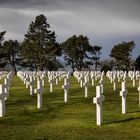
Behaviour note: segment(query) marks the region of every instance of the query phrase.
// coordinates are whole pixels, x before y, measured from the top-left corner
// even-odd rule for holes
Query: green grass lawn
[[[137,88],[132,88],[132,80],[127,83],[128,92],[127,99],[127,114],[122,116],[121,111],[121,98],[119,95],[120,87],[120,83],[117,83],[117,90],[115,94],[113,91],[113,84],[112,86],[106,78],[104,88],[105,101],[103,103],[103,122],[102,126],[96,126],[96,105],[92,103],[93,101],[93,97],[96,95],[95,91],[95,87],[89,86],[89,97],[85,100],[84,93],[84,88],[81,88],[74,77],[72,77],[71,82],[71,88],[69,91],[69,99],[68,103],[63,103],[63,98],[62,81],[58,85],[53,87],[53,93],[49,93],[49,85],[47,81],[46,82],[43,95],[43,108],[40,110],[37,109],[36,101],[36,95],[32,96],[29,95],[29,89],[26,89],[22,82],[19,78],[15,76],[12,81],[10,92],[10,96],[6,102],[6,116],[0,119],[0,139],[3,140],[66,140],[134,140],[140,140],[140,108],[138,102],[138,95]]]

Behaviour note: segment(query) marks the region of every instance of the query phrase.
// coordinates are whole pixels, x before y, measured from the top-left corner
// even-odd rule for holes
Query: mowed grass
[[[11,86],[10,91],[10,96],[6,102],[6,116],[0,119],[0,139],[3,140],[134,140],[140,140],[140,108],[138,102],[138,94],[137,90],[138,80],[135,88],[132,87],[132,81],[128,81],[127,84],[128,93],[127,98],[127,114],[122,116],[121,111],[121,98],[119,95],[120,87],[121,83],[117,83],[117,89],[116,94],[113,90],[113,86],[105,77],[104,86],[104,90],[105,100],[103,103],[103,122],[102,126],[96,126],[96,105],[92,103],[93,101],[93,97],[96,95],[95,90],[96,88],[89,85],[89,95],[87,99],[84,96],[84,87],[80,88],[79,84],[73,76],[71,79],[71,88],[69,91],[69,99],[68,103],[64,103],[63,98],[63,91],[62,87],[63,81],[60,82],[59,85],[55,85],[53,89],[53,93],[49,93],[49,84],[46,79],[43,95],[43,108],[39,111],[36,106],[37,100],[36,93],[33,97],[29,95],[29,89],[26,89],[25,86],[18,76],[14,76]],[[98,81],[96,81],[96,85],[98,85]]]

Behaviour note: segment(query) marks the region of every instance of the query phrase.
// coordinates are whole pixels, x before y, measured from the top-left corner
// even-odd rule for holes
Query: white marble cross
[[[9,98],[9,85],[10,87],[9,82],[7,76],[4,80],[4,90],[7,95],[5,98],[6,101],[8,96]]]
[[[94,73],[92,72],[91,71],[90,76],[92,82],[92,86],[94,86]]]
[[[45,73],[43,71],[40,75],[40,79],[42,80],[42,85],[44,88],[45,84]]]
[[[23,73],[23,81],[25,85],[26,83],[26,73]]]
[[[93,87],[95,82],[94,81],[94,76],[91,77],[92,83],[92,85]]]
[[[89,97],[88,96],[88,78],[86,74],[84,81],[85,91],[85,98]]]
[[[65,78],[64,81],[64,85],[62,85],[62,87],[64,90],[64,102],[67,102],[68,100],[68,89],[70,88],[69,84],[67,80],[69,79]]]
[[[41,75],[40,78],[42,81],[42,86],[46,85],[45,84],[44,75]]]
[[[79,78],[80,82],[80,87],[83,87],[83,75],[80,75],[80,80]]]
[[[126,96],[127,92],[126,87],[126,81],[122,82],[121,88],[123,89],[120,91],[120,96],[122,96],[122,114],[126,114]]]
[[[58,85],[58,81],[59,75],[58,77],[58,72],[56,72],[55,75],[55,79],[56,85]]]
[[[37,83],[37,90],[36,88],[34,92],[37,93],[37,107],[38,109],[42,108],[42,94],[43,90],[42,85],[42,80],[39,80],[38,78]]]
[[[140,72],[138,71],[136,71],[136,80],[138,80],[140,76]]]
[[[140,105],[140,78],[139,80],[139,84],[138,88],[139,94],[139,107]]]
[[[98,78],[97,71],[95,73],[95,80],[96,82]]]
[[[29,84],[29,79],[30,81],[29,76],[27,73],[25,83],[26,84],[26,88],[28,88]]]
[[[70,77],[71,75],[70,70],[67,74],[67,77],[66,75],[67,82],[69,86],[69,89],[71,87],[70,82]]]
[[[29,83],[30,91],[30,95],[33,95],[34,93],[34,78],[31,74],[30,79],[30,85]]]
[[[120,76],[118,71],[117,76],[118,82],[120,82]]]
[[[133,73],[133,79],[132,77],[133,81],[133,87],[135,87],[135,82],[136,84],[135,79],[136,81],[135,72],[133,72]]]
[[[0,117],[3,117],[5,114],[5,98],[7,97],[7,93],[5,93],[5,88],[3,84],[0,84]]]
[[[101,94],[101,87],[100,86],[96,86],[96,97],[93,98],[93,103],[96,104],[96,121],[97,125],[101,125],[102,121],[102,103],[105,99],[105,96]]]
[[[66,78],[69,79],[70,79],[70,74],[71,76],[70,72],[70,70],[67,74]]]
[[[101,78],[99,82],[101,90],[102,95],[104,91],[103,82],[103,76],[101,76]]]
[[[113,90],[116,91],[116,77],[114,77],[113,80]]]
[[[50,93],[54,92],[53,91],[53,86],[54,80],[52,74],[49,78],[50,86]]]
[[[127,73],[125,70],[123,77],[123,80],[126,81]]]

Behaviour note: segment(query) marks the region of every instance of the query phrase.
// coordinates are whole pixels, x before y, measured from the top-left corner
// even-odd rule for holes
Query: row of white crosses
[[[30,90],[30,95],[33,95],[35,92],[37,95],[37,107],[38,109],[42,108],[42,95],[44,83],[45,73],[44,71],[36,72],[32,72],[28,71],[24,72],[19,71],[17,74],[19,76],[26,86],[27,89],[29,86]],[[37,87],[35,90],[35,80],[37,80]]]
[[[26,88],[30,88],[30,95],[33,95],[34,93],[34,87],[36,79],[39,80],[43,81],[42,82],[42,86],[44,86],[45,82],[44,80],[45,78],[46,72],[42,71],[36,72],[27,71],[23,72],[19,71],[17,74],[21,79],[26,86]]]
[[[116,77],[118,77],[118,79],[119,83],[121,78],[123,81],[121,84],[121,88],[120,95],[122,98],[122,114],[126,114],[126,97],[127,93],[126,86],[126,81],[127,73],[126,72],[118,71],[108,71],[106,75],[107,75],[107,76],[110,80],[111,84],[113,82],[114,91],[116,91]]]
[[[88,96],[88,88],[90,79],[91,79],[92,85],[93,87],[94,85],[94,81],[99,79],[99,83],[101,86],[101,90],[103,94],[103,80],[104,72],[96,71],[75,71],[73,75],[74,75],[78,82],[79,84],[80,82],[80,87],[83,87],[84,85],[85,89],[85,98],[89,97]]]
[[[113,90],[116,91],[116,72],[109,72],[106,74],[109,79],[111,84],[113,83]]]
[[[127,72],[126,71],[124,72],[120,71],[122,72],[117,71],[118,76],[119,74],[120,80],[122,78],[123,81],[121,85],[122,90],[120,91],[120,95],[122,98],[122,114],[125,114],[126,112],[126,94],[127,96],[126,84]],[[130,71],[128,72],[128,76],[133,82],[133,87],[135,87],[136,83],[136,79],[137,81],[140,77],[140,72],[138,71]],[[139,84],[138,88],[139,94],[139,107],[140,105],[140,81],[139,79]],[[110,74],[114,75],[112,74],[116,74],[116,72],[115,72],[111,71],[113,72],[108,72],[107,75],[110,79],[111,76],[109,76]]]
[[[106,75],[110,81],[111,84],[113,84],[113,90],[116,91],[116,85],[117,81],[120,82],[121,80],[126,81],[127,74],[125,70],[125,72],[121,71],[108,71],[106,74]]]
[[[13,73],[11,72],[10,71],[4,79],[4,84],[0,84],[0,117],[4,117],[5,115],[6,110],[5,103],[5,99],[6,101],[9,96],[9,89],[11,84],[10,83],[13,76]]]
[[[45,79],[45,72],[41,72],[37,73],[37,87],[38,88],[34,89],[34,91],[37,95],[37,108],[40,109],[42,108],[42,99],[43,87],[45,84],[44,77]]]
[[[54,92],[53,91],[53,87],[54,83],[56,85],[58,85],[58,82],[65,78],[66,76],[67,78],[67,72],[65,71],[48,71],[47,75],[48,73],[48,81],[50,84],[50,93]],[[69,73],[69,72],[68,71],[68,73]]]
[[[83,84],[85,87],[86,89],[87,88],[90,81],[91,78],[91,81],[93,87],[95,83],[96,82],[94,81],[99,79],[99,82],[102,86],[103,84],[103,80],[104,72],[96,71],[89,71],[91,72],[87,71],[81,71],[83,72],[79,72],[78,71],[79,75],[83,75],[80,77],[83,77]],[[78,76],[75,75],[75,72],[74,75],[77,79]],[[87,89],[84,90],[86,91]]]
[[[126,97],[127,93],[126,86],[126,81],[127,73],[125,72],[119,71],[121,72],[115,71],[117,72],[113,71],[115,72],[111,72],[109,77],[111,80],[111,84],[113,81],[114,92],[116,89],[116,78],[118,78],[118,82],[120,82],[121,78],[123,81],[121,85],[121,89],[122,88],[120,92],[120,96],[122,97],[122,114],[126,114]],[[100,80],[99,82],[100,86],[97,86],[96,89],[96,96],[97,97],[93,98],[93,103],[97,104],[96,105],[96,113],[97,125],[101,125],[102,121],[102,101],[104,101],[105,97],[101,94],[103,94],[103,77],[104,73],[103,72],[100,76]],[[77,71],[75,74],[74,72],[74,76],[78,79],[78,78],[80,74],[79,75]],[[140,98],[140,82],[139,85],[139,89],[138,87],[139,93],[139,100]],[[85,97],[87,97],[87,90],[85,87]],[[84,75],[85,79],[87,79],[87,78],[86,74],[85,77]],[[87,81],[87,80],[85,80],[85,84]],[[140,100],[139,103],[140,105]],[[86,83],[85,85],[87,85]],[[81,78],[80,79],[81,81]]]
[[[120,94],[122,97],[122,113],[125,114],[126,112],[126,96],[127,92],[126,87],[126,80],[127,74],[125,71],[124,73],[124,77],[123,78],[124,82],[122,82],[122,90]],[[133,87],[137,86],[136,85],[136,79],[137,81],[140,77],[140,72],[138,71],[129,71],[128,74],[128,77],[132,80],[133,84]],[[140,105],[140,81],[139,79],[139,84],[138,88],[139,94],[139,107]]]
[[[37,89],[35,89],[35,93],[37,93],[37,107],[38,109],[42,108],[42,95],[43,91],[42,84],[42,80],[38,80],[41,78],[39,76],[37,79]],[[59,77],[56,76],[60,75],[61,79],[60,77],[60,80],[64,77],[64,75],[67,73],[63,71],[64,72],[60,71],[59,74],[57,71],[57,75],[56,73],[55,78],[59,78]],[[52,91],[52,87],[53,85],[52,86],[53,81],[51,81],[49,80],[54,80],[53,79],[54,75],[51,75],[53,72],[51,73],[52,72],[47,72],[50,74],[51,79],[48,80],[50,81],[50,91],[51,93]],[[67,88],[65,92],[64,90],[64,101],[67,102],[67,95],[68,97],[67,92]],[[70,83],[68,82],[69,80],[69,76],[65,77],[67,78],[66,81],[67,79],[67,83]],[[69,75],[69,71],[68,74],[66,75]]]
[[[113,80],[116,79],[117,81],[117,78],[119,83],[121,81],[119,80],[126,78],[126,76],[125,78],[126,72],[122,71],[108,71],[106,74],[106,75],[110,81],[110,83],[113,83]]]
[[[89,75],[89,71],[75,71],[73,74],[77,80],[78,82],[79,84],[80,82],[80,87],[83,87],[84,85],[85,89],[85,98],[89,97],[88,96],[88,89]]]
[[[133,84],[133,86],[134,88],[136,84],[136,80],[138,80],[140,76],[140,72],[138,71],[129,71],[128,73],[128,77],[132,80]]]
[[[48,73],[48,81],[50,84],[50,93],[54,92],[53,91],[53,88],[54,84],[57,85],[59,84],[57,83],[63,79],[64,79],[64,85],[62,87],[64,90],[64,102],[67,102],[68,100],[68,91],[70,87],[70,74],[71,76],[70,72],[62,71],[48,71],[47,75]]]
[[[88,86],[89,78],[94,77],[95,81],[96,80],[100,78],[99,83],[100,85],[96,87],[96,96],[97,97],[93,98],[93,103],[97,104],[96,105],[96,113],[97,125],[101,125],[102,121],[102,102],[104,101],[105,97],[103,95],[104,90],[103,89],[103,81],[104,73],[98,72],[91,71],[93,72],[85,71],[80,72],[75,70],[74,75],[78,81],[82,83],[82,87],[84,84],[85,88],[85,97],[89,96],[88,95]],[[107,72],[107,76],[110,80],[112,83],[116,82],[117,77],[119,82],[122,78],[123,81],[121,86],[122,88],[120,92],[120,96],[122,97],[122,114],[125,114],[126,112],[126,96],[127,92],[126,87],[126,80],[127,74],[126,72],[118,71],[114,71],[110,72]],[[69,78],[70,73],[69,75],[67,72],[61,72],[60,76],[57,72],[58,78],[60,80],[64,79],[64,85],[62,87],[64,90],[64,102],[67,102],[68,100],[68,91],[70,87]],[[38,80],[37,85],[36,93],[37,92],[38,94],[39,92],[38,97],[37,103],[39,109],[40,108],[42,107],[42,94],[39,93],[41,93],[42,93],[42,87],[41,89],[42,82]],[[56,75],[55,72],[48,72],[48,77],[54,77],[51,79],[56,79]],[[139,100],[140,98],[140,82],[139,84],[138,90],[139,92]],[[116,85],[115,83],[114,90],[116,90]],[[84,78],[81,78],[82,77]]]
[[[97,86],[96,89],[96,97],[94,99],[94,103],[96,103],[97,121],[97,125],[101,125],[102,121],[102,101],[104,100],[104,96],[102,95],[103,93],[103,78],[104,74],[103,72],[100,76],[100,82],[99,80],[100,86]],[[68,78],[65,78],[64,81],[64,85],[62,86],[64,90],[64,102],[67,102],[68,100],[68,91],[69,87]],[[126,108],[125,104],[126,105],[125,101],[127,100],[124,100],[126,96],[125,97],[126,93],[125,95],[126,92],[124,91],[126,91],[124,87],[123,87],[121,92],[120,93],[121,97],[122,95],[122,110],[124,113],[123,109],[124,111],[124,108]],[[83,74],[85,74],[84,78],[85,76],[84,80],[85,79],[84,83],[85,89],[85,97],[87,97],[88,88],[87,90],[88,84],[88,75],[89,73],[88,72]],[[42,98],[41,94],[38,94],[38,108],[41,108],[42,106]],[[41,93],[42,93],[42,89],[40,88],[42,84],[41,82],[38,82],[36,92]]]
[[[97,125],[101,125],[102,121],[102,100],[103,102],[105,98],[103,94],[102,96],[103,92],[103,79],[104,73],[100,73],[100,74],[95,72],[94,75],[94,76],[98,76],[96,77],[96,81],[100,76],[100,80],[99,82],[100,86],[97,86],[96,89],[96,96],[93,100],[94,103],[96,103],[96,111]],[[89,74],[91,74],[87,71],[86,73],[86,71],[82,72],[84,71],[80,72],[76,71],[75,70],[74,75],[77,79],[80,84],[80,87],[84,85],[85,87],[85,96],[87,99],[88,95],[88,90]],[[66,78],[64,78],[64,85],[62,87],[64,90],[64,102],[67,102],[68,100],[68,92],[69,86],[68,79]],[[83,80],[84,78],[84,82]]]
[[[42,71],[38,72],[32,72],[28,71],[24,72],[19,71],[17,74],[22,80],[26,86],[27,89],[29,86],[30,90],[30,95],[33,95],[35,92],[37,95],[37,107],[38,109],[42,108],[42,96],[44,83],[44,79],[46,74],[43,70],[43,73]],[[59,80],[62,80],[66,75],[68,85],[70,83],[69,81],[69,77],[70,73],[68,71],[68,73],[65,71],[61,71],[56,73],[58,74],[53,74],[56,72],[52,71],[54,72],[48,72],[48,76],[50,84],[50,92],[52,92],[52,89],[53,85],[52,85],[54,80],[54,76],[56,78],[56,75],[58,75],[57,78],[59,78]],[[35,90],[34,86],[35,88],[35,80],[37,80],[37,87]]]
[[[91,73],[94,75],[94,76],[92,76],[97,80],[100,76],[100,82],[99,80],[100,86],[96,87],[96,99],[94,99],[94,103],[96,103],[96,107],[97,111],[96,109],[97,114],[96,112],[97,118],[97,125],[101,125],[102,121],[102,101],[104,101],[103,90],[102,85],[103,87],[103,74],[100,73],[96,74],[96,72],[91,72],[90,74],[91,77]],[[115,82],[114,86],[114,90],[116,90],[116,78],[118,78],[118,82],[120,82],[121,79],[125,81],[123,82],[122,83],[122,90],[120,92],[120,96],[122,96],[122,114],[125,114],[126,112],[126,96],[127,92],[126,87],[126,76],[127,76],[126,72],[121,72],[117,71],[112,73],[110,77],[109,77],[114,84]],[[75,72],[74,75],[80,82],[81,80],[82,79],[82,84],[79,84],[83,86],[84,83],[85,89],[85,97],[87,97],[87,93],[88,91],[87,86],[88,88],[87,84],[89,80],[89,72],[80,72],[80,75],[79,72]],[[68,100],[68,92],[69,86],[68,81],[65,77],[64,79],[64,85],[62,86],[64,90],[64,102],[67,102]],[[138,87],[139,93],[139,105],[140,103],[140,83],[139,85],[139,89]],[[84,78],[80,78],[79,79],[79,74],[81,77],[85,77]],[[95,75],[99,75],[96,78],[95,78]],[[62,77],[60,78],[57,79],[63,79]],[[110,78],[111,76],[113,78]],[[39,99],[42,100],[42,98]],[[84,74],[81,74],[82,73]],[[63,76],[64,77],[66,76]],[[84,82],[83,80],[84,79]]]
[[[96,104],[96,124],[100,126],[102,123],[102,103],[105,99],[105,96],[101,94],[103,94],[101,84],[100,86],[96,86],[96,97],[93,98],[93,103]],[[122,90],[120,91],[120,95],[122,98],[122,114],[126,114],[126,96],[127,92],[126,87],[126,81],[122,82]],[[140,90],[139,91],[140,93]]]
[[[126,77],[126,72],[122,72],[122,71],[120,72],[116,71],[118,72],[113,72],[113,75],[111,71],[111,74],[109,74],[109,71],[108,74],[111,75],[109,78],[113,80],[111,81],[114,83],[113,81],[116,81],[116,77],[117,77],[119,82],[121,80],[119,79],[123,79],[125,81],[123,82],[122,83],[122,89],[120,93],[120,96],[122,96],[122,113],[125,114],[126,112],[126,92],[127,94],[126,89],[126,81],[125,83]],[[79,77],[84,77],[83,79],[85,80],[83,82],[82,80],[82,85],[86,86],[85,87],[85,97],[87,97],[88,93],[88,86],[89,76],[89,72],[75,72],[74,74],[75,78],[76,76],[79,81],[83,78],[79,78]],[[100,94],[102,95],[103,93],[103,77],[104,73],[100,74],[102,73],[98,74],[100,73],[97,74],[97,72],[91,72],[92,75],[94,75],[94,77],[96,80],[100,77],[100,82],[99,80],[100,88]],[[68,100],[68,94],[69,84],[67,79],[65,77],[64,81],[64,85],[62,86],[64,90],[64,102],[67,102]],[[97,124],[101,124],[101,118],[102,117],[99,117],[100,119],[96,121],[99,123]],[[100,102],[104,100],[102,99],[100,100],[98,101],[100,101],[99,104],[101,104]],[[114,87],[114,90],[116,90],[116,84]],[[65,76],[65,74],[62,74],[64,78]],[[96,89],[98,93],[99,91],[99,90],[98,90]],[[63,77],[59,78],[61,80],[62,78]],[[96,114],[100,114],[102,113],[98,113]],[[95,76],[96,76],[98,77],[95,78]],[[40,100],[42,100],[41,98]],[[54,76],[54,73],[53,74]],[[110,78],[111,77],[113,78]]]
[[[19,71],[17,74],[17,76],[19,76],[25,85],[27,89],[29,86],[30,90],[30,95],[33,95],[34,93],[34,82],[36,78],[34,75],[36,75],[32,72],[23,72]]]

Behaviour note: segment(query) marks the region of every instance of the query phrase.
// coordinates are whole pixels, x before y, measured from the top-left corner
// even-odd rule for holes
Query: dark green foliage
[[[1,42],[4,40],[4,34],[7,32],[3,31],[5,32],[1,32],[0,35],[0,69],[3,69],[4,70],[7,65],[7,69],[10,70],[12,69],[16,75],[17,70],[17,66],[22,64],[23,63],[20,53],[21,53],[21,49],[19,44],[17,40],[13,41],[15,40],[10,40],[3,42],[5,43]]]
[[[114,61],[109,59],[108,61],[108,59],[106,60],[101,61],[101,65],[100,63],[101,67],[101,71],[104,71],[106,73],[108,71],[109,71],[113,70],[114,66]]]
[[[0,69],[3,69],[5,65],[4,60],[4,53],[2,47],[3,44],[2,43],[4,39],[4,36],[6,32],[4,31],[5,32],[0,32]]]
[[[4,32],[0,32],[0,46],[2,46],[2,41],[4,40],[4,36],[6,32],[5,30]]]
[[[140,71],[140,55],[136,58],[135,65],[135,69]]]
[[[104,71],[106,74],[107,71],[111,71],[112,70],[110,65],[106,64],[103,64],[101,68],[101,71]]]
[[[55,64],[56,63],[58,62],[56,58],[56,56],[61,54],[61,50],[58,43],[57,44],[56,39],[55,32],[49,30],[50,26],[47,22],[47,20],[45,16],[44,15],[41,15],[37,16],[34,22],[32,21],[27,32],[27,34],[25,34],[25,39],[22,45],[22,55],[23,55],[25,59],[27,64],[34,69],[39,70],[49,69],[49,65],[47,65],[51,62]],[[54,62],[55,60],[55,63]]]
[[[83,36],[84,35],[76,36],[75,35],[71,37],[64,42],[62,43],[62,47],[64,55],[64,59],[66,60],[66,65],[71,65],[72,70],[74,71],[76,67],[77,70],[82,70],[84,68],[88,68],[91,63],[90,60],[89,53],[91,50],[91,46],[90,46],[88,38]]]
[[[110,56],[115,59],[117,69],[122,70],[128,70],[126,71],[130,70],[130,65],[131,65],[130,63],[131,59],[131,55],[133,50],[135,46],[135,45],[134,41],[130,41],[132,42],[122,42],[121,44],[115,45],[111,51],[111,52]]]
[[[101,52],[102,47],[100,46],[96,46],[98,45],[94,46],[93,45],[91,52],[91,57],[92,55],[91,60],[92,63],[95,67],[96,72],[97,71],[99,66],[100,66],[100,61],[99,63]]]
[[[3,52],[3,58],[2,56],[3,63],[0,63],[4,66],[3,67],[7,65],[10,65],[15,73],[15,75],[17,71],[16,66],[17,65],[20,63],[20,56],[19,58],[20,48],[19,43],[15,40],[16,41],[10,40],[8,41],[6,41],[4,42],[2,47],[1,48]]]

